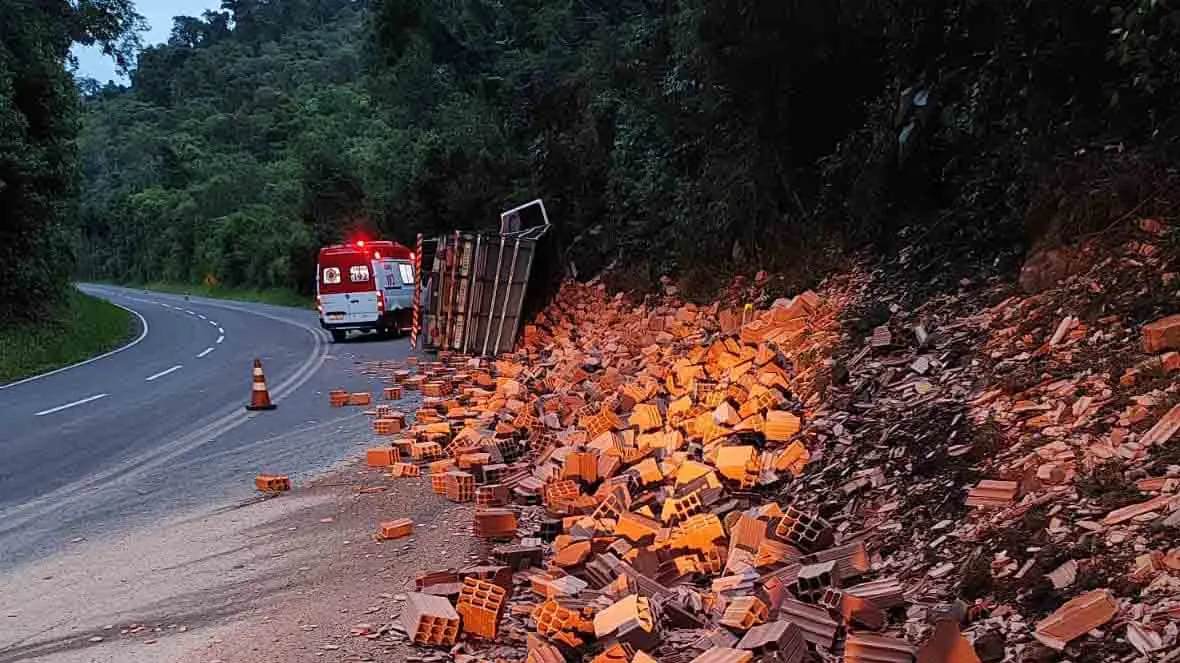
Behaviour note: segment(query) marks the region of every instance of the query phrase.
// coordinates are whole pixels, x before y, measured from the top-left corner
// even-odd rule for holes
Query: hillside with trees
[[[135,30],[141,21],[129,0],[44,1],[0,0],[0,328],[33,318],[66,296],[72,266],[78,185],[76,148],[74,142],[79,113],[77,92],[67,68],[73,43],[97,45],[121,63],[127,63],[137,43]]]
[[[947,278],[1027,249],[1036,237],[1060,242],[1104,227],[1128,212],[1166,214],[1171,209],[1180,67],[1174,45],[1180,25],[1176,3],[1148,0],[1026,3],[1007,0],[870,2],[752,2],[748,0],[505,0],[225,0],[223,11],[177,20],[169,43],[144,50],[128,89],[89,90],[80,144],[84,165],[79,272],[85,277],[135,281],[204,282],[309,290],[314,249],[357,226],[408,242],[415,233],[489,226],[509,203],[543,195],[559,225],[556,243],[582,276],[610,270],[619,286],[646,286],[668,273],[704,289],[731,273],[768,269],[814,279],[853,250],[869,245],[888,252],[899,237],[931,247],[906,263],[925,279]]]

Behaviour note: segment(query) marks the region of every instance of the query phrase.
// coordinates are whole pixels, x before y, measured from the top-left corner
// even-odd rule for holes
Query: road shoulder
[[[63,302],[55,307],[43,318],[33,322],[0,327],[0,389],[98,357],[134,342],[143,332],[141,319],[128,309],[73,289]]]
[[[103,541],[75,541],[68,550],[0,579],[0,592],[13,608],[0,616],[6,636],[0,644],[0,663],[19,661],[141,663],[163,660],[206,662],[314,660],[318,651],[369,655],[390,651],[390,645],[347,636],[358,623],[385,624],[395,620],[405,591],[413,591],[413,577],[425,571],[474,559],[469,528],[472,507],[453,504],[428,491],[424,478],[382,480],[380,472],[350,464],[276,499],[260,499],[179,516]],[[417,523],[412,538],[379,543],[372,537],[381,521],[407,516]],[[77,596],[101,597],[101,601],[77,602]]]

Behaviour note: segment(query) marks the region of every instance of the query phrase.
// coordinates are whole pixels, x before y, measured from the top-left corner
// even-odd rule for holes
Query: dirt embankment
[[[0,662],[45,653],[58,660],[179,660],[188,662],[515,659],[604,655],[609,660],[690,661],[711,648],[742,648],[751,622],[813,620],[799,640],[814,657],[853,662],[882,649],[913,654],[965,646],[981,661],[1173,661],[1180,624],[1180,551],[1176,546],[1180,478],[1177,340],[1165,322],[1158,344],[1143,341],[1153,321],[1175,312],[1180,244],[1167,226],[1145,222],[1118,241],[1084,247],[1080,266],[1029,295],[1000,278],[965,282],[958,291],[912,294],[893,267],[859,266],[804,295],[749,312],[742,304],[761,298],[760,283],[738,285],[713,307],[688,306],[671,295],[639,305],[589,286],[569,286],[528,332],[519,354],[491,364],[451,358],[412,370],[375,364],[370,371],[384,385],[397,380],[426,394],[409,429],[391,442],[410,464],[410,450],[442,452],[444,460],[417,460],[424,476],[394,478],[377,470],[352,466],[279,499],[165,528],[106,559],[89,558],[85,567],[124,571],[105,580],[64,560],[43,581],[63,596],[72,583],[108,583],[98,594],[138,600],[138,616],[91,629],[31,633]],[[519,571],[499,618],[499,642],[461,637],[460,646],[410,650],[402,617],[416,578],[430,572],[529,559],[536,553],[545,561]],[[447,500],[431,489],[431,470],[458,484],[480,476],[485,505],[514,512],[513,547],[495,547],[471,536],[476,506]],[[596,618],[634,595],[650,600],[655,616],[652,629],[611,628],[595,637]],[[380,521],[413,519],[414,535],[385,543],[372,539]],[[424,578],[426,591],[453,598],[454,573]],[[31,581],[14,596],[39,603]]]

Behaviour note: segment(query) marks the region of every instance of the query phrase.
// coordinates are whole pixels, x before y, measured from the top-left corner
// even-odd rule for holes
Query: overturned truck
[[[495,355],[513,350],[522,322],[542,307],[549,295],[557,266],[549,232],[551,225],[543,201],[538,199],[501,213],[499,232],[458,231],[430,239],[422,239],[419,251],[424,271],[420,279],[421,347],[433,350],[448,350],[477,355]]]

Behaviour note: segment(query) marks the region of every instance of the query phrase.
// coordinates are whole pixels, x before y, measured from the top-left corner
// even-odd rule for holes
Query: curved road
[[[85,291],[132,310],[142,320],[140,337],[119,351],[90,362],[33,379],[0,386],[0,569],[45,553],[74,538],[111,532],[124,525],[147,520],[175,506],[250,496],[253,473],[270,470],[293,474],[320,470],[347,454],[358,442],[354,435],[331,435],[346,419],[359,417],[357,410],[330,409],[324,394],[329,388],[371,388],[354,369],[357,361],[404,358],[409,349],[406,340],[331,344],[310,310],[194,298],[103,286],[82,286]],[[262,359],[271,397],[280,407],[271,412],[251,413],[243,409],[249,398],[252,360]]]

